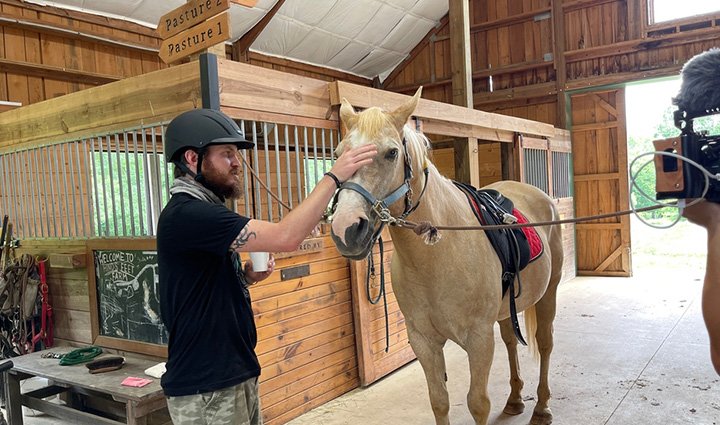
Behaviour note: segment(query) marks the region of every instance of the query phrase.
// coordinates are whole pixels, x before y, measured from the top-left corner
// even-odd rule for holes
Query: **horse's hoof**
[[[503,410],[503,413],[510,415],[518,415],[523,413],[525,405],[521,400],[517,401],[508,401]]]
[[[552,414],[549,408],[542,411],[534,411],[529,425],[548,425],[552,424]]]

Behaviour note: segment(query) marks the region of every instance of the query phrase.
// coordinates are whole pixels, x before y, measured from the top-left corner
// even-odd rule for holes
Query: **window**
[[[648,16],[650,24],[659,23],[715,12],[720,12],[720,2],[717,0],[686,0],[680,4],[675,0],[648,0]]]
[[[96,213],[93,218],[94,234],[104,236],[141,236],[155,234],[155,228],[160,212],[169,199],[169,193],[165,189],[173,179],[171,167],[168,167],[162,154],[146,153],[132,153],[128,155],[111,151],[94,151],[92,161],[94,165],[92,190]]]
[[[306,179],[305,192],[306,197],[315,187],[324,174],[326,172],[330,170],[334,162],[331,158],[317,157],[309,157],[304,159],[305,175]]]
[[[162,151],[162,127],[146,127],[135,131],[97,137],[89,140],[92,154],[90,158],[91,173],[90,186],[92,197],[92,227],[94,235],[106,237],[123,236],[148,236],[156,234],[156,226],[161,210],[169,199],[169,189],[173,179],[173,168],[166,163]]]

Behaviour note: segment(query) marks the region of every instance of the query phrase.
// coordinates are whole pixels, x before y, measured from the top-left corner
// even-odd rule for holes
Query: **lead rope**
[[[406,220],[396,220],[392,225],[413,230],[419,235],[428,234],[437,240],[438,236],[438,230],[491,230],[512,229],[528,227],[538,227],[562,224],[569,224],[597,220],[642,212],[650,211],[666,207],[666,205],[657,205],[642,208],[622,211],[591,216],[551,221],[521,223],[497,225],[452,226],[446,225],[434,225],[428,221],[422,221],[417,223]]]
[[[247,160],[242,154],[238,154],[238,155],[249,170],[257,182],[267,191],[270,196],[278,202],[278,203],[289,211],[293,209],[290,206],[282,201],[267,185],[263,182],[261,178]]]
[[[376,276],[372,248],[368,254],[367,265],[366,291],[368,300],[372,305],[376,305],[382,296],[384,311],[385,323],[386,343],[385,352],[389,352],[389,321],[388,306],[385,287],[384,252],[384,247],[381,235],[378,239],[379,252],[380,258],[380,280],[379,291],[377,298],[373,299],[370,293],[371,281],[375,281]]]

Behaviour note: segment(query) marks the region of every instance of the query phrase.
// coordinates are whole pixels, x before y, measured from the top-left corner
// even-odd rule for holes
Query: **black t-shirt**
[[[167,370],[160,381],[166,396],[179,396],[209,392],[235,385],[260,374],[260,367],[254,350],[257,338],[250,298],[245,287],[237,255],[229,251],[230,244],[250,220],[229,210],[224,206],[208,203],[181,193],[172,196],[159,218],[157,240],[161,316],[169,335]]]

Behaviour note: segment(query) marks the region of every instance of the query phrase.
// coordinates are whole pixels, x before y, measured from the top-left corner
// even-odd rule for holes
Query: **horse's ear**
[[[421,97],[422,90],[422,86],[420,86],[413,97],[408,101],[402,105],[392,112],[390,114],[395,125],[400,131],[415,110]]]
[[[354,128],[357,123],[358,119],[358,115],[355,111],[351,104],[348,102],[346,98],[343,98],[341,103],[340,112],[340,117],[342,122],[344,123],[348,130]]]

